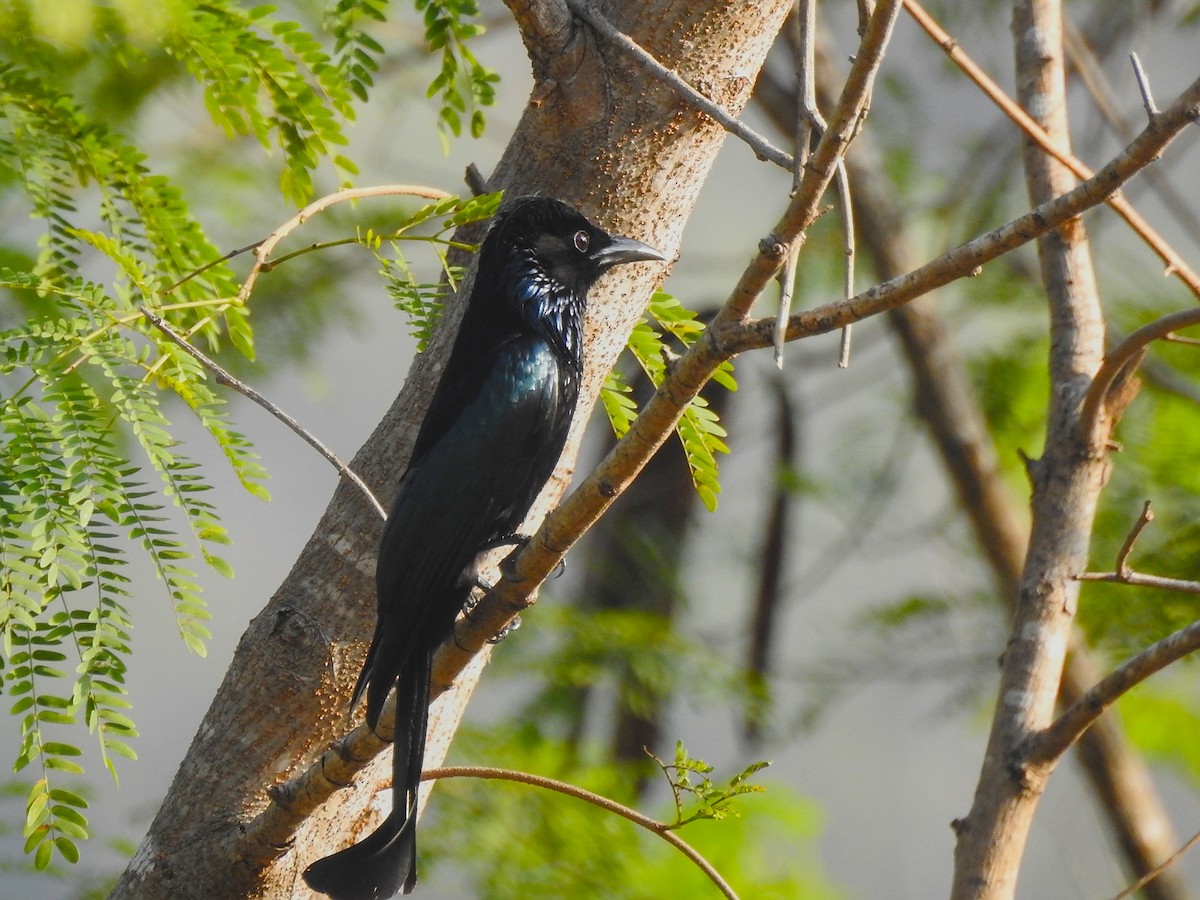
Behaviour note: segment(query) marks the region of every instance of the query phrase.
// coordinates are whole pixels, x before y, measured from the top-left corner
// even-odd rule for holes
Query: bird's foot
[[[488,639],[488,643],[494,645],[499,643],[509,636],[513,632],[519,629],[521,625],[521,618],[520,614],[516,614],[506,625],[495,634]]]
[[[472,591],[462,608],[463,614],[468,617],[478,605],[482,599],[491,589],[492,585],[477,576],[474,587],[479,591]],[[521,626],[521,618],[518,613],[513,619],[495,634],[488,639],[488,643],[497,644]]]
[[[480,552],[504,546],[509,546],[522,549],[530,543],[533,536],[515,533],[490,540],[480,548]],[[511,568],[515,554],[511,554],[501,562],[501,570],[506,579],[511,577],[512,572]],[[560,559],[550,574],[551,578],[559,578],[565,571],[565,562]]]

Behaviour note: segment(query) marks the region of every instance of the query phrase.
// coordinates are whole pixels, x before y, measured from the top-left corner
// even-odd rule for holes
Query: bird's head
[[[639,241],[605,232],[567,204],[549,198],[529,197],[517,200],[497,217],[481,249],[480,273],[504,273],[496,280],[505,287],[503,301],[532,329],[578,361],[581,323],[587,292],[605,271],[617,265],[637,261],[666,259],[659,251]]]

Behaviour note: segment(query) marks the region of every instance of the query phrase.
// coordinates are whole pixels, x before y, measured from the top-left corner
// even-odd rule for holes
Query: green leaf
[[[60,854],[68,863],[73,864],[77,863],[79,859],[79,852],[77,846],[67,836],[61,835],[55,838],[54,843]]]
[[[658,290],[652,297],[646,315],[632,330],[627,346],[656,389],[666,376],[667,359],[673,351],[664,342],[664,334],[671,335],[686,349],[704,332],[704,326],[693,312],[687,309],[674,297]],[[709,511],[715,510],[720,489],[716,454],[730,452],[723,439],[727,434],[705,399],[698,395],[686,407],[676,427],[697,494]],[[601,396],[618,438],[629,428],[628,407],[615,397],[619,390],[608,390]],[[736,389],[731,366],[726,363],[713,378],[728,389]]]

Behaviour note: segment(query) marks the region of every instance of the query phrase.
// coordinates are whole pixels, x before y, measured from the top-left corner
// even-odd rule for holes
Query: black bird
[[[665,258],[647,244],[606,233],[569,206],[549,198],[521,198],[496,217],[482,245],[474,286],[446,367],[422,425],[383,532],[377,564],[377,625],[351,704],[367,693],[366,721],[374,728],[389,691],[397,688],[392,812],[376,831],[357,844],[314,863],[303,874],[309,886],[338,900],[373,900],[410,892],[416,882],[416,807],[425,746],[432,659],[477,582],[476,559],[485,550],[521,540],[515,533],[560,457],[575,408],[582,369],[582,327],[587,291],[606,270],[621,263]]]

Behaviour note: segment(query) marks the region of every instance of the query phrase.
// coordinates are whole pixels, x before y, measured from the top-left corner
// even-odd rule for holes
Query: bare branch
[[[1099,682],[1066,710],[1046,729],[1030,737],[1021,751],[1022,758],[1034,765],[1053,762],[1058,759],[1100,715],[1104,710],[1132,688],[1157,672],[1200,648],[1200,622],[1195,622],[1159,641],[1132,657]]]
[[[1115,571],[1110,573],[1085,572],[1076,576],[1077,580],[1115,583],[1163,589],[1186,593],[1200,594],[1200,582],[1139,573],[1133,570],[1128,561],[1134,545],[1144,529],[1154,518],[1150,500],[1144,502],[1142,511],[1126,537],[1116,559]]]
[[[843,293],[844,300],[853,296],[855,277],[855,227],[849,177],[844,161],[839,158],[836,173],[836,182],[843,227],[843,239],[845,258]],[[846,369],[849,365],[852,325],[847,323],[842,329],[839,351],[838,366]]]
[[[1080,425],[1093,435],[1102,425],[1101,417],[1107,402],[1114,392],[1136,369],[1149,344],[1156,340],[1167,338],[1176,330],[1200,323],[1200,308],[1191,308],[1166,315],[1135,330],[1107,353],[1100,369],[1096,372],[1084,401]]]
[[[790,171],[794,169],[794,161],[791,155],[776,147],[766,138],[743,123],[723,108],[703,95],[672,70],[662,64],[647,51],[613,25],[587,0],[566,0],[571,9],[609,42],[625,51],[650,73],[673,89],[686,102],[709,116],[726,130],[750,146],[759,159],[771,162]]]
[[[298,227],[325,210],[342,202],[384,196],[412,196],[433,200],[449,199],[454,195],[438,189],[423,186],[398,184],[347,189],[335,192],[315,200],[278,228],[259,244],[255,246],[256,262],[249,272],[237,298],[239,303],[246,303],[259,276],[268,262],[269,257],[278,243]]]
[[[793,194],[799,187],[804,168],[808,160],[816,123],[812,114],[819,114],[816,96],[815,47],[817,41],[815,17],[816,0],[797,0],[798,10],[796,17],[795,46],[798,114],[796,118],[796,161],[794,169]]]
[[[783,369],[783,349],[786,342],[786,330],[791,311],[794,292],[797,262],[801,244],[797,241],[787,252],[783,265],[778,274],[780,289],[779,309],[775,320],[774,339],[774,360],[777,368]]]
[[[1126,572],[1098,573],[1085,572],[1076,576],[1077,580],[1125,584],[1130,586],[1154,588],[1192,594],[1200,594],[1200,582],[1147,574],[1130,570]]]
[[[799,61],[797,69],[797,90],[800,107],[800,140],[805,142],[798,150],[807,161],[807,144],[812,136],[822,137],[827,125],[820,111],[816,96],[815,51],[816,36],[815,13],[816,0],[799,0],[801,7],[797,39],[794,49]],[[843,298],[852,297],[854,288],[855,244],[854,217],[849,178],[843,158],[838,158],[836,165],[836,182],[846,258]],[[838,367],[848,368],[852,325],[845,325],[842,330],[839,352]],[[785,337],[783,316],[787,315],[781,308],[780,319],[776,325],[776,360],[780,361]],[[859,7],[863,23],[869,21],[870,10]],[[795,192],[803,163],[797,163]]]
[[[1105,200],[1159,156],[1183,129],[1200,117],[1200,79],[1196,80],[1166,109],[1159,113],[1128,147],[1093,176],[1070,191],[1034,208],[1031,212],[962,245],[911,272],[875,286],[846,301],[830,303],[792,316],[788,331],[788,340],[829,332],[894,307],[924,293],[971,274],[982,265],[1054,229]],[[753,321],[732,329],[720,339],[722,349],[732,354],[771,345],[773,321]]]
[[[1151,509],[1151,500],[1146,500],[1139,518],[1131,529],[1118,553],[1116,561],[1116,571],[1127,575],[1131,570],[1128,563],[1128,559],[1137,540],[1143,530],[1153,519],[1154,515]]]
[[[1092,171],[1066,149],[1060,146],[992,79],[982,70],[921,6],[916,0],[904,0],[905,7],[913,18],[979,88],[1016,124],[1047,153],[1071,170],[1079,178],[1085,180],[1093,177]],[[1192,293],[1200,298],[1200,277],[1182,258],[1122,196],[1112,194],[1104,201],[1124,219],[1165,264],[1167,274],[1173,274],[1186,284]],[[1155,121],[1157,112],[1150,115],[1151,122]]]
[[[355,485],[384,521],[387,517],[386,510],[361,478],[339,457],[295,419],[251,387],[238,379],[180,335],[158,315],[143,307],[140,312],[152,325],[213,373],[218,384],[230,387],[257,404],[283,423],[319,453],[336,468],[341,475]]]

